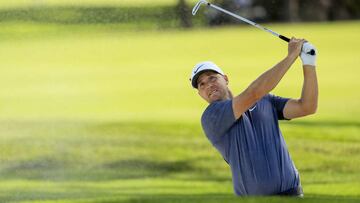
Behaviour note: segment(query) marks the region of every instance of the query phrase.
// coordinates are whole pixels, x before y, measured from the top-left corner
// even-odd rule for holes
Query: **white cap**
[[[222,75],[224,75],[224,73],[217,65],[210,61],[203,61],[205,62],[201,62],[197,64],[196,64],[192,71],[190,79],[191,83],[194,88],[196,88],[198,87],[197,82],[198,77],[204,72],[207,71],[213,71]]]

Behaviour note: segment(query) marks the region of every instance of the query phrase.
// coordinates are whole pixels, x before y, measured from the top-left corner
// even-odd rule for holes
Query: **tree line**
[[[288,0],[215,0],[210,2],[220,6],[223,8],[238,14],[244,17],[260,22],[286,22],[319,21],[328,21],[343,20],[360,19],[360,0]],[[192,27],[192,21],[191,10],[193,5],[191,5],[185,0],[178,0],[176,7],[177,14],[181,23],[181,27]],[[212,26],[233,23],[236,21],[230,17],[212,9],[206,9],[202,8],[208,25]]]

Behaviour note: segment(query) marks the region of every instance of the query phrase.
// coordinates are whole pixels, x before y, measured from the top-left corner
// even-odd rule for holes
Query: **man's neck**
[[[233,99],[233,95],[231,91],[228,89],[228,94],[227,95],[228,99]]]

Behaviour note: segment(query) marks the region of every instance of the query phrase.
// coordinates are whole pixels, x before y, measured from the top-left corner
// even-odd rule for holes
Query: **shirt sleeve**
[[[213,137],[213,138],[222,136],[223,135],[228,131],[235,122],[236,120],[233,111],[232,104],[232,100],[225,100],[227,101],[223,101],[215,102],[209,105],[203,114],[201,120],[203,129],[205,133],[208,137]]]
[[[290,98],[286,98],[270,94],[269,93],[269,97],[273,107],[274,107],[277,113],[278,119],[279,120],[291,120],[284,117],[283,110],[286,104],[289,99]]]

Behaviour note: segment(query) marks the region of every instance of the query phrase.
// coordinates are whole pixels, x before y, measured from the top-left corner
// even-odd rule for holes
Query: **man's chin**
[[[217,101],[221,101],[223,99],[221,97],[217,96],[213,96],[209,98],[209,103],[212,103]]]

